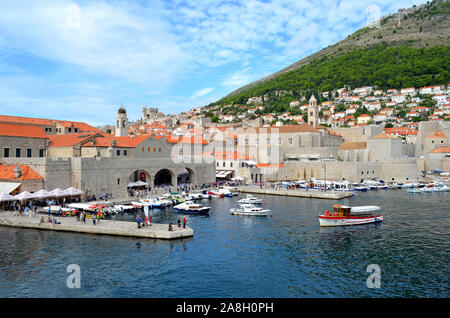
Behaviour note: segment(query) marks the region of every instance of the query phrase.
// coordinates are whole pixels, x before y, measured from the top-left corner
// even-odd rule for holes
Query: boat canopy
[[[351,208],[351,213],[355,214],[356,213],[364,213],[378,211],[380,210],[380,207],[378,206],[356,206]]]

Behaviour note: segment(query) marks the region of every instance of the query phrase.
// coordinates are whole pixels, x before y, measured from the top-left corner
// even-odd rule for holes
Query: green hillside
[[[381,89],[428,86],[434,84],[443,84],[450,83],[450,45],[445,46],[419,49],[406,46],[390,47],[386,45],[378,45],[367,49],[357,49],[337,57],[329,57],[325,56],[310,63],[298,69],[294,70],[262,83],[240,94],[222,99],[213,105],[245,104],[248,98],[255,96],[260,96],[282,90],[294,98],[304,95],[308,97],[314,92],[317,97],[319,92],[328,91],[339,88],[345,85],[349,85],[353,88],[362,86],[375,85]]]

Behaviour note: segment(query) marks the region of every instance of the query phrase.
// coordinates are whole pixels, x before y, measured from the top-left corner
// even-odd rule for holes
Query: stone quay
[[[154,223],[150,226],[146,226],[141,228],[137,228],[137,223],[124,221],[106,220],[103,219],[95,225],[93,224],[92,219],[86,219],[86,223],[79,221],[74,217],[57,217],[57,221],[61,224],[47,223],[40,223],[41,217],[47,220],[48,216],[43,214],[35,214],[32,216],[26,216],[16,215],[12,212],[0,212],[0,226],[6,226],[33,229],[82,233],[87,234],[110,235],[128,237],[158,239],[165,239],[169,240],[182,238],[193,237],[194,231],[189,227],[183,228],[179,228],[176,224],[172,225],[173,231],[168,230],[169,224],[158,224]]]
[[[338,200],[350,197],[353,194],[345,191],[322,191],[313,189],[309,190],[287,189],[259,188],[255,186],[243,186],[237,188],[238,192],[246,193],[259,194],[269,195],[288,196],[310,198],[325,199],[329,199]]]

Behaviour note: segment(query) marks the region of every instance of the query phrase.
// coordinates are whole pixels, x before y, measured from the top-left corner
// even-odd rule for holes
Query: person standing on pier
[[[138,215],[136,219],[137,224],[137,228],[141,228],[141,219],[139,215]]]
[[[186,219],[184,215],[183,220],[183,228],[185,228],[186,224]]]

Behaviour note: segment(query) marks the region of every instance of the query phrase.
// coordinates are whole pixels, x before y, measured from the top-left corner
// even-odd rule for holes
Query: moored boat
[[[186,201],[173,207],[174,212],[175,211],[180,212],[188,214],[209,214],[210,207],[205,207],[200,204],[195,203],[192,201]]]
[[[263,209],[252,204],[242,204],[235,208],[230,209],[230,213],[234,215],[253,216],[268,216],[271,214],[271,210],[267,209]]]
[[[339,205],[334,205],[331,211],[326,211],[321,215],[319,217],[320,226],[340,226],[357,225],[380,222],[383,221],[383,216],[380,214],[375,213],[380,210],[380,207],[376,206],[358,206],[354,207]]]
[[[246,198],[243,198],[237,201],[239,203],[246,203],[255,204],[259,204],[263,203],[263,200],[255,197],[253,195],[249,194],[248,194]]]

